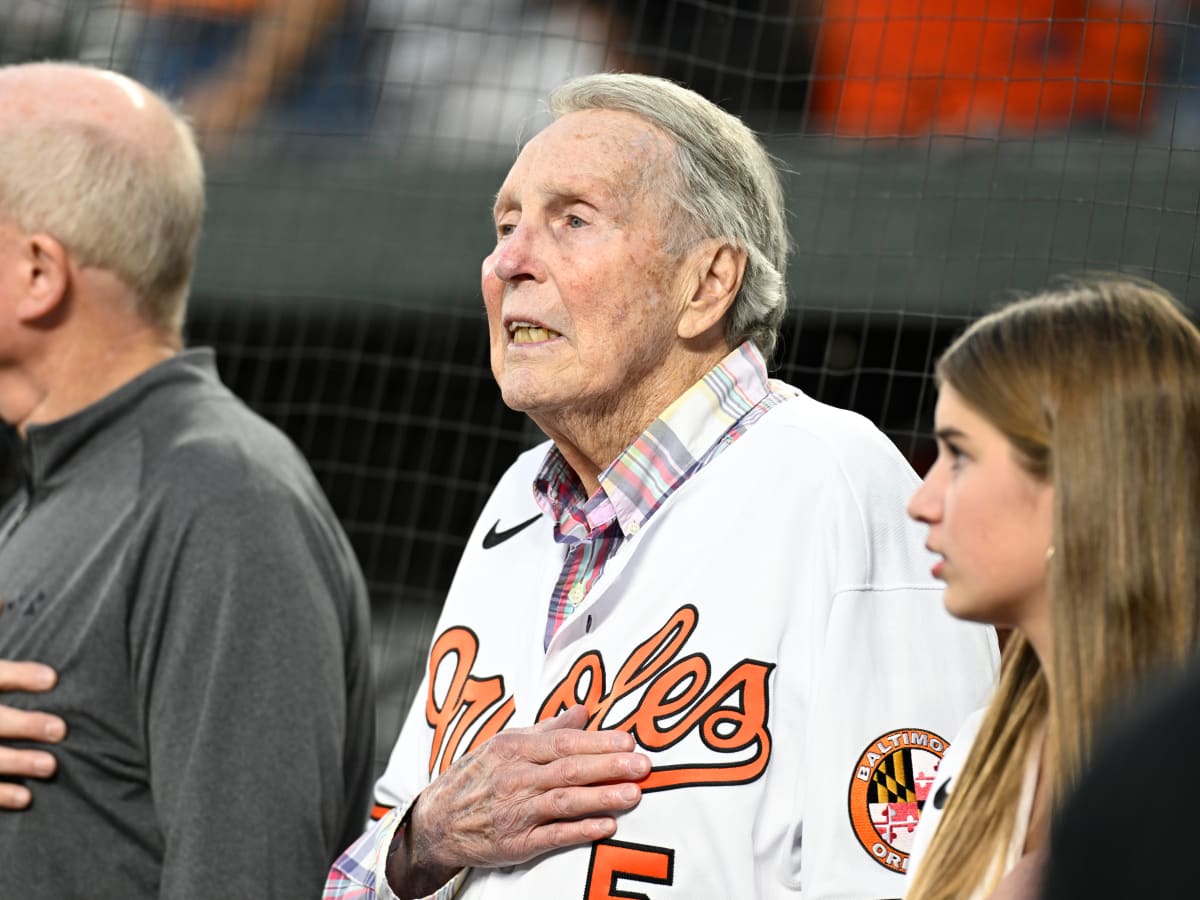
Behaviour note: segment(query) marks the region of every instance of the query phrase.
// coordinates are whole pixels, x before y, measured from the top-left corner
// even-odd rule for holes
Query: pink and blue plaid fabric
[[[753,344],[745,341],[669,407],[599,477],[600,487],[588,498],[581,482],[555,446],[550,449],[534,483],[534,498],[541,509],[555,521],[554,539],[565,545],[564,564],[550,600],[543,644],[547,648],[557,630],[582,602],[626,537],[639,531],[672,493],[734,442],[770,408],[796,394],[791,386],[769,380],[762,356]]]
[[[321,900],[376,900],[380,897],[394,897],[390,890],[376,891],[376,872],[380,869],[380,854],[385,853],[391,842],[397,821],[403,817],[408,807],[397,807],[375,822],[336,860],[327,877]],[[461,870],[457,876],[425,900],[451,900],[461,887],[468,870]]]

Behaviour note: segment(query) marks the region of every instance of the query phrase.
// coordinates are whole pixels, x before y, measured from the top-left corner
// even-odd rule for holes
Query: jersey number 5
[[[622,879],[658,884],[669,885],[673,883],[674,850],[670,849],[615,841],[601,841],[593,845],[588,877],[583,900],[651,900],[649,895],[637,892],[618,890],[617,882]]]

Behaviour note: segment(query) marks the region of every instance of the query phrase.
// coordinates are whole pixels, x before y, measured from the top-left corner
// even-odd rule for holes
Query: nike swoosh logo
[[[497,531],[500,521],[497,520],[483,539],[482,543],[483,549],[490,549],[511,538],[541,518],[540,513],[531,518],[503,531]]]

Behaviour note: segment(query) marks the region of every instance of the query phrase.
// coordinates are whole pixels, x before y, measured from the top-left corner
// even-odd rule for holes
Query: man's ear
[[[71,268],[69,255],[61,242],[45,233],[34,233],[23,237],[22,252],[20,257],[21,279],[24,288],[16,306],[16,316],[21,322],[30,323],[43,319],[58,310],[68,292],[71,281]]]
[[[684,339],[696,338],[720,323],[730,308],[741,286],[747,259],[746,251],[722,240],[714,239],[705,242],[695,251],[690,271],[697,273],[694,291],[679,320],[678,335]]]

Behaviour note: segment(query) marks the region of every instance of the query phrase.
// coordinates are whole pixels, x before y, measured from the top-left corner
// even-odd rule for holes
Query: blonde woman
[[[1164,291],[1149,283],[1114,277],[1071,284],[1016,303],[977,322],[949,348],[936,366],[940,391],[935,418],[939,457],[910,503],[909,514],[929,526],[927,546],[941,557],[933,572],[946,582],[945,605],[957,617],[1011,628],[1000,685],[990,705],[968,724],[947,755],[927,799],[909,867],[908,900],[1032,897],[1047,847],[1050,819],[1089,757],[1098,724],[1146,676],[1184,660],[1196,646],[1200,569],[1200,334]]]

